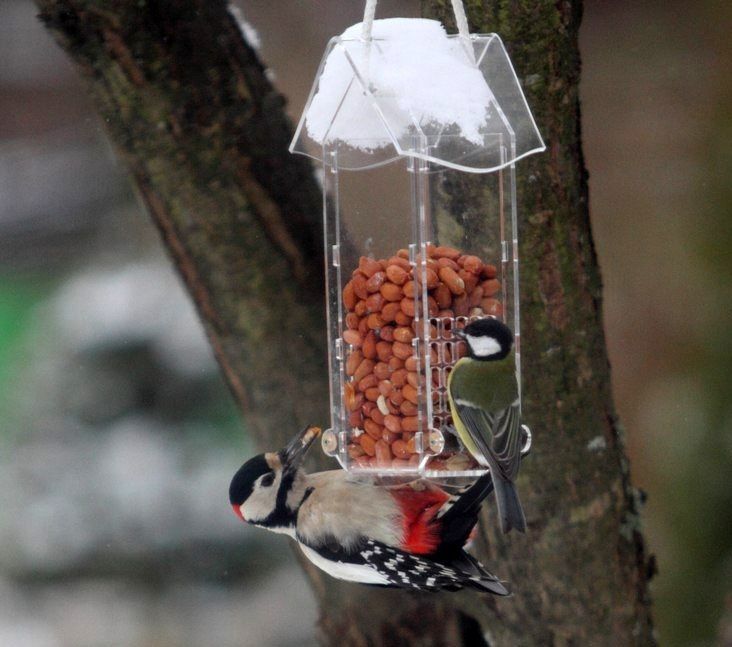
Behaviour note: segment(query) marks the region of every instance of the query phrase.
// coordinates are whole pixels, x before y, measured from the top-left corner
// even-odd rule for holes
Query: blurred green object
[[[24,335],[33,315],[34,307],[45,299],[51,292],[56,283],[48,277],[44,276],[21,278],[10,276],[0,278],[0,420],[4,419],[7,412],[7,383],[17,375],[17,363],[22,361],[23,353]],[[0,436],[4,430],[4,425],[0,424]]]

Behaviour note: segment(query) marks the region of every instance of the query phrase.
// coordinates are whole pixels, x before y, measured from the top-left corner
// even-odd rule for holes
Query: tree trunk
[[[466,4],[473,32],[498,31],[506,42],[549,151],[518,163],[521,255],[525,418],[534,431],[534,449],[518,481],[529,527],[525,536],[502,537],[491,524],[483,524],[477,554],[511,584],[516,594],[505,600],[470,593],[423,595],[361,587],[333,581],[304,563],[321,604],[321,627],[325,642],[340,645],[549,645],[653,645],[647,582],[651,574],[639,528],[637,498],[630,482],[621,433],[613,408],[601,315],[601,286],[588,217],[587,178],[581,151],[578,92],[579,62],[577,39],[581,10],[580,1],[536,0],[532,2],[469,0]],[[263,448],[278,447],[299,424],[326,420],[327,398],[320,194],[308,163],[285,150],[293,131],[283,112],[283,100],[266,80],[263,68],[221,0],[161,0],[157,2],[82,0],[37,0],[41,17],[89,80],[90,92],[197,307],[226,378],[251,430]],[[481,177],[466,176],[452,202],[481,209]],[[423,14],[453,25],[448,1],[423,0]]]

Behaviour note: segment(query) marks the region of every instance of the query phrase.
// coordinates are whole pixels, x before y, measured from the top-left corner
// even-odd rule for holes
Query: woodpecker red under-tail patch
[[[427,489],[419,491],[408,486],[391,491],[392,496],[396,499],[403,516],[403,526],[404,534],[401,549],[414,554],[430,554],[438,548],[440,541],[440,523],[433,520],[443,505],[450,497],[444,491],[436,489]]]

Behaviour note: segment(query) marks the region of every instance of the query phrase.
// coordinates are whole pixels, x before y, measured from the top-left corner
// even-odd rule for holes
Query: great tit
[[[525,520],[514,482],[520,465],[522,438],[519,395],[516,377],[515,355],[512,351],[513,333],[508,327],[497,319],[489,317],[472,322],[454,334],[466,342],[469,355],[456,363],[448,378],[448,396],[454,426],[463,444],[479,463],[488,467],[492,475],[502,531],[507,534],[514,527],[521,532],[525,532]]]

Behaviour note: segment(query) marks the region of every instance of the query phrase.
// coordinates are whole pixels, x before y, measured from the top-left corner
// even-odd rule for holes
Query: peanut
[[[352,330],[357,330],[360,320],[360,318],[353,312],[349,312],[345,318],[345,323],[347,327]]]
[[[380,341],[376,343],[376,351],[378,358],[381,362],[388,362],[392,355],[392,345],[390,342]]]
[[[415,315],[415,303],[413,299],[407,298],[401,299],[400,305],[402,312],[406,315],[413,318]]]
[[[412,266],[407,259],[399,256],[393,256],[387,261],[387,265],[396,265],[400,267],[408,272],[410,271]]]
[[[365,302],[368,309],[370,313],[379,312],[383,309],[384,304],[385,300],[383,296],[378,292],[369,295]]]
[[[386,275],[383,271],[378,271],[370,277],[366,283],[366,288],[369,293],[374,293],[379,291],[381,287],[384,283],[386,279]]]
[[[395,323],[401,326],[407,326],[412,324],[412,318],[407,315],[402,311],[400,305],[400,309],[395,318]]]
[[[392,456],[391,450],[389,444],[383,440],[378,440],[375,444],[375,453],[377,461],[377,465],[387,467],[391,464]]]
[[[452,269],[456,272],[460,269],[459,264],[454,261],[448,258],[439,258],[438,261],[438,267],[441,268],[448,267]]]
[[[501,287],[500,281],[495,278],[482,281],[481,286],[485,297],[491,297],[500,291]]]
[[[378,385],[378,378],[372,373],[367,375],[357,383],[357,387],[359,391],[364,392],[368,389]]]
[[[482,276],[487,279],[494,279],[497,275],[497,269],[495,265],[489,264],[485,264],[482,271]]]
[[[404,294],[402,287],[390,282],[385,282],[380,288],[380,293],[386,301],[390,302],[399,301],[403,298]],[[364,284],[364,290],[365,288],[365,282]]]
[[[464,269],[459,269],[458,274],[463,281],[467,292],[471,292],[475,288],[478,283],[478,276]]]
[[[415,404],[418,404],[418,395],[416,390],[413,386],[409,384],[405,384],[402,389],[402,393],[404,396],[404,398]]]
[[[397,370],[392,374],[391,381],[394,386],[398,387],[402,387],[406,382],[408,371],[404,368],[402,368]]]
[[[370,330],[365,337],[361,347],[364,357],[372,360],[376,358],[376,348],[377,338],[374,330]]]
[[[381,311],[381,316],[385,323],[390,323],[394,321],[396,316],[401,310],[399,302],[389,302],[384,305]]]
[[[411,344],[404,343],[395,341],[392,346],[392,350],[394,355],[398,358],[405,360],[410,357],[414,354],[414,349]]]
[[[363,359],[358,366],[356,370],[353,374],[354,380],[358,382],[364,377],[373,371],[374,365],[374,361],[367,359]]]
[[[346,362],[346,374],[349,376],[353,376],[363,359],[363,354],[359,350],[355,350],[350,353]]]
[[[463,262],[462,264],[464,269],[478,276],[483,269],[483,264],[480,258],[476,256],[468,255],[463,258]]]
[[[361,346],[363,341],[361,335],[355,330],[348,329],[344,331],[342,336],[344,341],[349,344],[357,348]]]
[[[397,370],[404,367],[404,360],[397,357],[392,357],[388,362],[389,368],[393,371]]]
[[[349,415],[349,423],[350,427],[356,429],[361,428],[363,421],[363,417],[362,412],[358,411],[352,411]]]
[[[370,419],[377,424],[383,426],[384,422],[384,415],[379,407],[379,400],[377,400],[377,407],[376,407],[370,411],[369,416]]]
[[[404,400],[404,396],[401,391],[401,389],[394,389],[389,396],[387,403],[387,407],[391,413],[396,414],[399,410],[400,405]],[[393,404],[396,409],[395,411],[392,406],[388,406]]]
[[[395,265],[389,265],[386,270],[386,275],[391,282],[397,285],[404,285],[409,277],[407,270],[402,267],[398,265],[394,264]]]
[[[452,299],[452,294],[448,286],[443,283],[440,283],[435,290],[434,297],[437,302],[438,306],[441,310],[447,308],[451,305]]]
[[[390,342],[394,340],[394,327],[386,325],[380,329],[379,336],[383,341]]]
[[[388,364],[382,361],[380,361],[374,365],[374,375],[380,380],[384,379],[388,379],[392,372]],[[377,350],[378,353],[378,347]]]
[[[480,306],[486,315],[497,316],[501,316],[503,312],[502,304],[497,300],[493,298],[486,298],[481,301]]]
[[[353,285],[353,281],[349,281],[345,286],[343,290],[343,301],[345,308],[350,311],[354,309],[357,299],[354,289]]]
[[[394,415],[389,415],[385,416],[384,421],[384,426],[390,431],[394,433],[399,433],[402,431],[402,427],[399,416]]]
[[[364,300],[368,297],[368,292],[366,286],[367,279],[362,275],[358,274],[352,279],[351,283],[353,291],[358,298]]]
[[[372,277],[375,274],[381,270],[381,266],[380,262],[362,256],[359,260],[359,270],[368,278]]]
[[[451,267],[442,267],[439,273],[439,277],[445,284],[453,295],[459,295],[465,292],[465,286],[464,282],[456,272]]]
[[[361,447],[368,456],[375,456],[375,440],[368,434],[364,433],[358,437],[358,441]]]
[[[438,246],[433,250],[432,256],[438,258],[443,257],[448,258],[452,260],[457,260],[462,254],[456,249],[450,247],[442,246]]]
[[[382,427],[369,418],[364,421],[364,429],[366,433],[370,436],[375,439],[381,438],[382,432]]]
[[[378,384],[378,389],[380,394],[386,397],[390,394],[393,389],[393,384],[391,380],[385,379],[387,380],[381,380]]]
[[[404,459],[408,459],[411,452],[407,449],[407,444],[404,440],[398,439],[392,443],[391,448],[393,453],[397,458]]]

